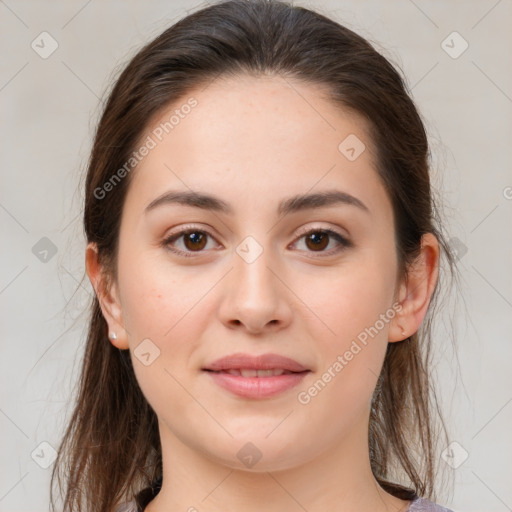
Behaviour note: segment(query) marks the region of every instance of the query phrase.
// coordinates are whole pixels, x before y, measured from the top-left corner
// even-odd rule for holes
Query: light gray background
[[[84,246],[81,222],[82,191],[78,189],[104,93],[114,73],[145,42],[201,4],[191,1],[30,1],[0,0],[0,35],[3,51],[0,72],[0,93],[2,128],[0,215],[3,245],[0,264],[1,342],[1,379],[0,426],[1,430],[0,511],[35,512],[48,510],[48,489],[53,447],[57,448],[65,421],[66,403],[79,370],[87,317],[83,313],[92,289],[84,274]],[[512,98],[511,48],[512,4],[510,0],[460,1],[357,1],[300,2],[331,16],[372,41],[390,59],[403,68],[432,140],[434,185],[442,190],[453,246],[459,248],[465,306],[455,312],[447,309],[437,338],[440,388],[455,447],[452,458],[455,492],[443,502],[457,511],[503,512],[512,509],[511,435],[512,406],[511,365],[512,348],[511,231],[512,182],[510,149]],[[30,45],[45,30],[59,43],[56,51],[44,60]],[[456,30],[470,46],[457,59],[447,54],[441,43]],[[31,249],[44,237],[49,238],[58,251],[45,262]],[[449,341],[450,320],[455,323],[461,373]],[[446,43],[458,50],[462,41],[450,37]]]

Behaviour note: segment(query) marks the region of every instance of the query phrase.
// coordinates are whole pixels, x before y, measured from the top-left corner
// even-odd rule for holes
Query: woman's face
[[[277,470],[299,465],[343,446],[346,454],[367,444],[367,424],[370,404],[396,313],[397,265],[392,207],[372,160],[367,132],[362,121],[335,108],[316,87],[278,77],[257,79],[241,77],[215,81],[206,88],[196,90],[155,118],[141,140],[151,137],[153,146],[134,171],[122,214],[115,293],[120,306],[117,347],[130,348],[136,376],[144,394],[158,416],[163,443],[179,443],[229,467]],[[255,356],[272,353],[291,358],[308,370],[299,376],[274,377],[265,384],[266,377],[221,376],[205,370],[215,360],[235,353]],[[212,198],[186,202],[168,199],[152,203],[171,191],[176,194],[196,194]],[[197,102],[193,108],[182,108],[192,96]],[[161,128],[175,114],[171,128]],[[220,385],[229,379],[237,389]],[[280,382],[295,384],[279,391]]]

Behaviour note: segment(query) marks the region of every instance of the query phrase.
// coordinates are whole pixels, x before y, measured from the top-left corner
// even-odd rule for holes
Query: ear
[[[433,233],[426,233],[421,239],[421,251],[418,257],[407,270],[407,274],[400,285],[397,302],[402,306],[396,308],[398,312],[392,320],[389,332],[389,342],[402,341],[417,332],[425,316],[438,279],[439,269],[439,242]]]
[[[111,280],[107,278],[99,261],[98,249],[96,243],[88,243],[86,250],[86,271],[98,298],[103,315],[108,325],[108,329],[109,335],[115,332],[116,339],[109,338],[110,342],[116,347],[120,349],[128,349],[129,345],[122,315],[122,310],[119,299],[117,287],[115,283],[110,283]]]

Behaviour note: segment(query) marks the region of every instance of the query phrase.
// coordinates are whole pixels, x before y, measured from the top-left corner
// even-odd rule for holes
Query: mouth
[[[215,385],[224,392],[228,392],[229,396],[235,396],[247,400],[257,400],[268,399],[281,395],[302,383],[301,382],[312,370],[306,370],[298,372],[291,371],[277,368],[279,369],[256,370],[254,369],[233,369],[213,371],[205,369],[202,373],[208,376]]]
[[[255,355],[243,353],[235,353],[220,358],[212,362],[206,367],[202,368],[203,373],[207,375],[217,386],[233,395],[247,399],[260,399],[269,398],[282,393],[298,385],[311,370],[297,361],[285,356],[271,353]]]
[[[219,374],[226,374],[243,377],[244,378],[263,378],[274,377],[284,375],[303,373],[309,372],[309,370],[305,370],[300,372],[296,372],[288,370],[282,369],[271,369],[261,370],[251,369],[232,369],[220,370],[216,371],[214,370],[204,369],[204,371]]]
[[[259,372],[264,371],[298,373],[310,369],[293,359],[277,354],[269,353],[257,355],[242,353],[235,353],[220,358],[210,363],[201,369],[218,372],[234,370],[242,372],[246,372],[255,371]],[[261,373],[260,376],[271,376],[272,374]],[[257,374],[252,375],[246,374],[247,377],[256,376]]]

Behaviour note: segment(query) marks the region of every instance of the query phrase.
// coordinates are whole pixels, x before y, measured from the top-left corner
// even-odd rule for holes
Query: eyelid
[[[180,256],[191,257],[196,257],[195,253],[199,256],[206,251],[183,251],[180,249],[170,248],[169,244],[187,234],[194,232],[199,232],[205,234],[206,236],[216,240],[216,238],[209,230],[199,226],[191,224],[192,225],[183,225],[179,227],[176,231],[166,235],[161,243],[162,246],[173,253]]]
[[[325,233],[336,238],[341,247],[336,248],[329,251],[319,251],[317,256],[312,257],[327,257],[333,254],[337,254],[344,249],[353,247],[353,244],[348,237],[333,228],[329,228],[320,226],[302,226],[295,234],[294,241],[289,245],[294,245],[307,234],[320,232]],[[168,250],[176,254],[187,257],[197,257],[206,251],[183,251],[179,249],[173,249],[169,248],[169,244],[183,236],[195,232],[199,232],[215,240],[217,239],[209,230],[196,225],[185,225],[180,227],[177,231],[164,237],[161,245]],[[305,251],[314,255],[316,251]]]
[[[319,232],[328,234],[328,235],[337,239],[339,247],[326,251],[319,251],[317,256],[314,251],[305,251],[313,255],[314,258],[319,258],[332,256],[338,254],[345,249],[352,248],[354,245],[352,241],[345,235],[334,228],[317,226],[306,226],[299,229],[292,244],[293,245],[297,243],[306,235]]]
[[[333,233],[337,235],[341,238],[348,243],[350,239],[340,231],[335,228],[331,227],[319,226],[314,225],[312,226],[304,226],[300,228],[296,233],[296,237],[299,236],[303,236],[312,232],[324,232]]]
[[[211,233],[210,228],[205,228],[200,225],[192,224],[184,224],[186,225],[181,225],[174,231],[172,231],[163,238],[167,239],[177,237],[192,231],[203,232],[207,234],[213,238],[215,238],[213,234]]]

